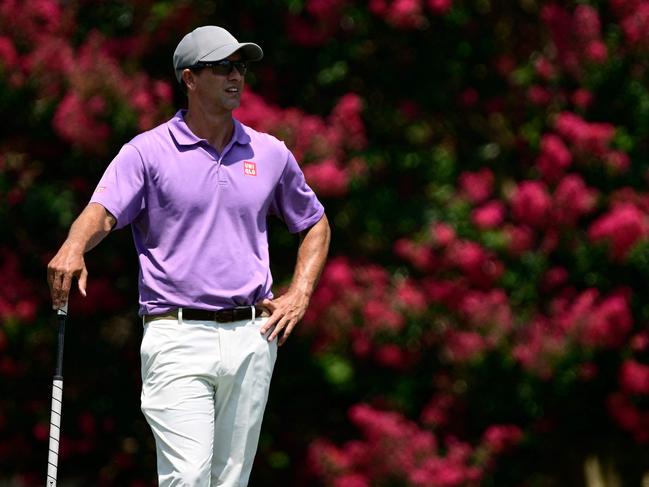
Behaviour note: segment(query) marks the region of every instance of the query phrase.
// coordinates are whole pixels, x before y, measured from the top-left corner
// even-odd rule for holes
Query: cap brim
[[[257,44],[251,43],[239,43],[237,44],[230,44],[219,48],[203,56],[199,61],[207,62],[214,61],[219,61],[226,58],[236,52],[241,51],[245,61],[257,61],[263,58],[263,51]]]

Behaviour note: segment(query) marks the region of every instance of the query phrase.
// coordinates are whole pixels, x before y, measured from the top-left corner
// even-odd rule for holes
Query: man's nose
[[[228,79],[233,81],[237,81],[241,79],[243,76],[234,65],[232,67],[229,74],[228,75]]]

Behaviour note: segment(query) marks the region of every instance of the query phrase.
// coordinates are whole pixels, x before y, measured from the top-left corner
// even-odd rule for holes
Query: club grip
[[[53,382],[49,441],[48,463],[46,487],[55,487],[57,483],[57,478],[58,458],[60,433],[61,415],[62,403],[63,383],[62,379],[55,378]]]

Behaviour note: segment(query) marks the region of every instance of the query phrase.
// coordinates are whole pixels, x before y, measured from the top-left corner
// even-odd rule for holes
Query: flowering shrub
[[[251,485],[393,486],[570,485],[582,474],[586,458],[599,457],[623,485],[638,485],[649,468],[649,307],[643,294],[649,275],[649,174],[646,157],[649,134],[649,6],[641,0],[500,3],[439,0],[319,0],[270,2],[262,9],[245,3],[234,9],[207,1],[62,2],[58,0],[0,0],[0,106],[8,116],[0,143],[0,216],[3,224],[0,247],[0,483],[40,486],[46,456],[50,382],[55,339],[43,269],[111,158],[128,138],[166,119],[185,102],[172,74],[170,56],[181,36],[196,25],[213,23],[230,27],[239,39],[260,42],[266,57],[252,66],[237,117],[244,123],[282,139],[292,151],[324,203],[333,228],[332,252],[308,311],[278,363]],[[85,257],[90,273],[87,299],[72,291],[67,350],[60,478],[84,485],[155,486],[155,448],[139,409],[138,319],[135,314],[137,268],[128,232],[117,232]],[[273,274],[280,287],[291,279],[296,242],[271,228]]]

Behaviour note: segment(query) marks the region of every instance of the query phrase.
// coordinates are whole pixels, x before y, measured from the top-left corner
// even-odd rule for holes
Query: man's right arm
[[[73,276],[78,279],[78,288],[82,295],[86,297],[86,285],[88,273],[84,262],[84,253],[96,246],[111,231],[117,220],[101,205],[97,203],[90,203],[72,224],[67,238],[54,257],[49,263],[47,277],[54,309],[61,309],[67,302]]]

